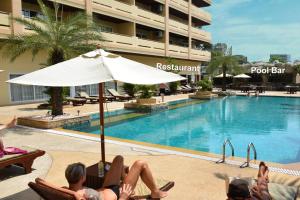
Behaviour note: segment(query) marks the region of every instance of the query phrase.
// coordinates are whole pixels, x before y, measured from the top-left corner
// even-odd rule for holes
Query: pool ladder
[[[216,162],[217,163],[225,163],[226,155],[225,156],[226,152],[226,145],[228,144],[230,146],[231,150],[231,156],[234,157],[234,148],[230,140],[228,139],[226,139],[223,144],[223,155],[222,159]]]
[[[240,168],[244,168],[249,167],[251,159],[250,161],[250,152],[252,148],[254,155],[254,160],[257,160],[257,152],[255,147],[253,143],[252,142],[248,145],[247,150],[247,158],[246,162],[241,165]],[[223,144],[223,146],[222,159],[221,159],[215,163],[225,163],[226,157],[226,146],[229,145],[231,149],[231,156],[234,157],[234,148],[230,140],[228,139],[226,139]]]
[[[242,168],[249,167],[251,159],[250,161],[250,151],[252,148],[254,155],[254,159],[256,162],[257,158],[257,152],[255,147],[253,143],[252,142],[248,145],[247,150],[247,161],[240,166],[240,168]]]

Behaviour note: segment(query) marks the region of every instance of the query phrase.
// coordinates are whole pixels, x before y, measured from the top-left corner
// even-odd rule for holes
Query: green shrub
[[[180,83],[178,82],[171,82],[169,85],[170,91],[172,94],[176,93],[177,89],[177,87],[178,87]]]
[[[212,91],[212,83],[209,79],[205,78],[206,79],[200,80],[197,84],[200,88],[201,86],[201,91]]]
[[[123,87],[124,91],[131,96],[135,96],[135,92],[136,93],[138,89],[137,85],[132,84],[128,83],[124,83],[122,87]]]
[[[151,98],[153,96],[155,89],[156,91],[156,86],[154,85],[140,85],[138,86],[137,87],[139,92],[141,93],[140,98]]]

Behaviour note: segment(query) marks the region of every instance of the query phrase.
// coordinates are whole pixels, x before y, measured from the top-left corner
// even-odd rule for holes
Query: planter
[[[197,92],[196,93],[196,94],[189,95],[189,98],[196,99],[210,99],[218,97],[218,95],[214,94],[213,95],[211,91],[199,91]]]
[[[80,123],[89,122],[90,120],[90,116],[86,115],[87,116],[58,116],[56,119],[54,116],[53,120],[51,116],[48,117],[38,116],[18,117],[18,125],[28,126],[31,127],[45,129],[50,129],[62,127],[66,125],[70,125]]]
[[[156,99],[154,98],[147,98],[143,99],[139,98],[138,100],[137,98],[137,104],[144,105],[152,104],[156,104]]]

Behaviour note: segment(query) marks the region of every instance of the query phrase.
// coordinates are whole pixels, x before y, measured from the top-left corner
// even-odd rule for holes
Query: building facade
[[[269,61],[272,62],[277,61],[285,63],[291,62],[291,55],[287,54],[271,54],[270,57]]]
[[[94,21],[100,26],[104,40],[101,45],[106,49],[133,60],[155,67],[159,64],[166,65],[172,60],[172,64],[180,66],[201,66],[202,64],[210,61],[211,36],[209,32],[203,30],[203,27],[211,24],[211,15],[202,8],[211,5],[211,0],[55,0],[63,8],[64,14],[71,14],[78,11],[83,11],[93,16]],[[31,72],[41,68],[41,63],[45,63],[47,55],[42,52],[33,60],[30,51],[21,56],[13,62],[0,56],[0,70],[4,70],[0,75],[0,106],[5,105],[35,102],[43,100],[48,97],[43,92],[43,88],[41,87],[14,85],[5,83],[6,80]],[[31,33],[25,27],[10,20],[10,16],[17,17],[23,17],[29,19],[41,15],[41,13],[36,0],[1,0],[0,5],[0,38],[4,39],[13,34]],[[199,79],[201,71],[181,71],[180,74],[187,76],[191,81]],[[98,90],[96,85],[74,88],[77,90],[85,90],[91,94],[97,94]],[[50,0],[43,2],[53,6]]]

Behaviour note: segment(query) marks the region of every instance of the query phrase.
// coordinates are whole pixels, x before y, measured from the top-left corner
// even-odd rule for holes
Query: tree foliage
[[[41,0],[37,0],[43,17],[35,17],[31,19],[21,18],[14,18],[13,20],[19,23],[31,31],[30,34],[11,35],[8,39],[3,41],[1,48],[5,50],[2,56],[9,58],[12,62],[21,55],[29,51],[32,53],[32,59],[34,59],[39,52],[47,52],[47,65],[53,65],[81,54],[95,49],[95,45],[90,41],[97,42],[102,40],[99,27],[93,21],[91,17],[81,12],[76,13],[72,15],[64,16],[57,3],[54,3],[54,9],[47,7]],[[59,115],[63,114],[62,105],[62,88],[55,87],[51,89],[52,111],[52,115]]]

